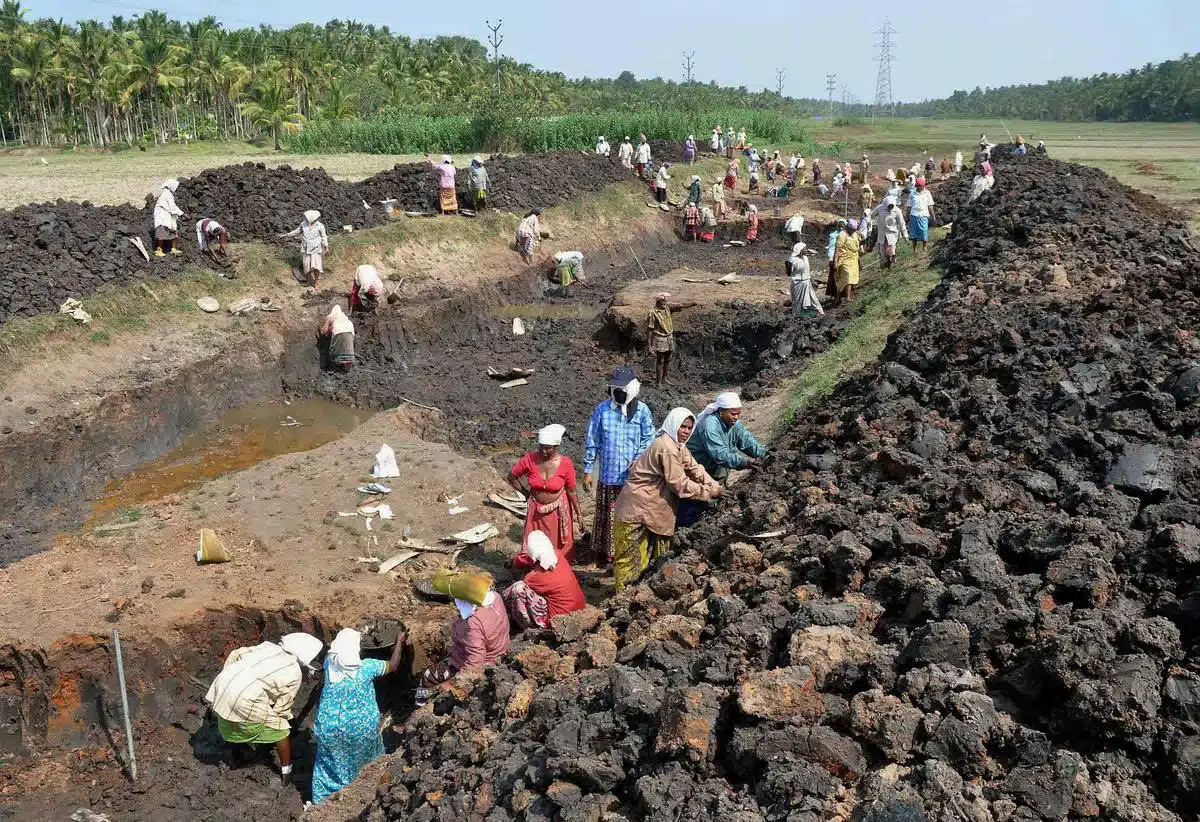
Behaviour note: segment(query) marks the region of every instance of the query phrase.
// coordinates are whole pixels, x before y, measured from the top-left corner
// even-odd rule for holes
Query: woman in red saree
[[[576,491],[576,476],[573,461],[558,451],[565,429],[562,425],[552,424],[538,431],[538,448],[525,454],[512,468],[508,481],[511,486],[527,498],[528,508],[523,541],[527,540],[531,531],[541,531],[548,536],[555,549],[572,563],[574,555],[574,523],[582,517]],[[523,476],[527,484],[520,482]]]

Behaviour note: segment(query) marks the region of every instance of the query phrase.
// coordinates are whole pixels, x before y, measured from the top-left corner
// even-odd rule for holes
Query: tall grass
[[[745,128],[748,138],[758,143],[810,143],[802,121],[771,110],[722,109],[700,112],[671,109],[659,109],[638,113],[619,111],[574,114],[521,120],[512,124],[513,134],[504,135],[504,142],[527,152],[593,148],[597,135],[605,134],[614,144],[627,135],[633,138],[643,132],[650,139],[681,140],[693,133],[700,142],[709,140],[713,126]],[[313,122],[285,140],[287,150],[299,153],[350,152],[400,154],[427,152],[465,153],[489,148],[494,136],[486,118],[465,116],[438,117],[397,114],[385,114],[365,119]]]

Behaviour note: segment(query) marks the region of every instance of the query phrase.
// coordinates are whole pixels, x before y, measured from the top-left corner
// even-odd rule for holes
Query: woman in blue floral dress
[[[373,680],[396,670],[407,635],[400,633],[389,662],[360,658],[361,633],[352,629],[342,629],[332,642],[324,666],[325,678],[313,730],[317,741],[317,754],[312,777],[312,802],[318,803],[351,783],[364,765],[385,753],[380,728],[381,715],[376,701]]]

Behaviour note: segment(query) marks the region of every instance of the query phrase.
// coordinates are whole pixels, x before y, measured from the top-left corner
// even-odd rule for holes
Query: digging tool
[[[128,752],[128,761],[131,778],[135,783],[137,779],[137,769],[127,692],[119,634],[118,630],[114,629],[113,634],[114,650],[116,658],[121,696],[122,708]]]
[[[130,237],[130,241],[140,252],[147,262],[150,261],[150,256],[140,237]]]
[[[649,278],[645,270],[633,249],[629,245],[629,250],[635,261],[640,271],[643,278],[648,280]]]

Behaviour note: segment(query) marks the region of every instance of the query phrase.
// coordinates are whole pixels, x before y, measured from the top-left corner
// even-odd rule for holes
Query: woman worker
[[[748,221],[746,237],[746,241],[752,242],[757,240],[759,227],[759,217],[756,205],[752,204],[748,208]]]
[[[694,426],[694,416],[687,408],[675,408],[668,414],[651,445],[633,465],[614,509],[614,591],[619,592],[627,585],[636,581],[649,565],[650,560],[664,554],[676,527],[676,509],[681,499],[705,501],[721,496],[722,489],[696,461],[685,446]]]
[[[468,174],[468,185],[473,197],[473,205],[475,210],[482,210],[486,205],[486,196],[489,185],[488,173],[480,157],[475,155],[472,159]]]
[[[364,264],[357,267],[349,299],[349,307],[351,314],[358,313],[370,313],[376,310],[379,300],[383,298],[385,292],[383,283],[374,265]]]
[[[313,729],[317,745],[312,777],[312,802],[316,804],[353,782],[363,766],[385,753],[379,726],[381,719],[373,683],[375,679],[396,671],[407,638],[404,633],[398,635],[389,661],[360,658],[361,633],[352,629],[342,629],[331,643],[324,665],[324,681]]]
[[[792,304],[792,318],[797,319],[825,315],[812,282],[809,260],[805,254],[806,243],[798,242],[793,245],[791,254],[785,264],[790,283],[790,289]]]
[[[860,235],[858,233],[858,220],[848,220],[846,230],[841,231],[835,243],[834,265],[836,270],[836,283],[839,301],[844,299],[846,303],[852,302],[853,287],[859,283],[859,261],[861,249]]]
[[[507,482],[527,499],[528,507],[523,539],[527,540],[531,532],[540,530],[549,536],[555,549],[570,561],[574,559],[574,541],[575,523],[581,521],[582,516],[576,490],[576,473],[572,458],[558,452],[565,430],[563,425],[551,424],[539,430],[537,434],[538,448],[525,454],[512,468]],[[522,484],[522,476],[527,484]]]
[[[523,579],[514,583],[504,590],[501,595],[508,609],[511,621],[522,628],[547,627],[555,616],[583,609],[588,604],[568,559],[555,549],[547,535],[540,531],[532,531],[525,537],[524,550],[513,559],[514,568],[528,570]]]
[[[444,688],[463,669],[496,663],[507,652],[510,640],[510,624],[503,600],[491,587],[491,577],[485,574],[458,573],[443,568],[433,577],[432,584],[435,590],[453,597],[458,614],[451,630],[451,644],[449,656],[425,669],[414,699],[418,706],[424,705],[432,695],[433,688]]]
[[[323,254],[328,252],[330,247],[326,228],[320,221],[320,211],[313,209],[305,211],[303,215],[304,220],[301,225],[289,232],[277,236],[281,239],[296,236],[301,236],[300,250],[302,257],[303,274],[307,280],[310,276],[314,290],[318,287],[319,277],[323,272]]]
[[[290,735],[293,704],[302,681],[302,666],[307,667],[323,648],[322,640],[304,633],[293,633],[283,636],[279,643],[266,642],[232,651],[204,698],[217,718],[218,730],[225,741],[232,744],[274,744],[279,758],[282,782],[286,785],[292,782],[292,761]]]
[[[539,219],[542,212],[540,208],[533,208],[519,223],[516,234],[516,245],[524,261],[529,265],[532,261],[533,249],[542,232]]]
[[[446,214],[452,212],[457,212],[458,208],[455,186],[455,176],[456,170],[453,164],[453,158],[449,155],[443,155],[440,163],[433,161],[429,154],[425,158],[437,173],[439,181],[439,213]]]
[[[353,367],[355,363],[354,344],[354,327],[351,321],[344,313],[339,305],[334,304],[318,332],[318,343],[320,347],[327,347],[329,364],[343,371]]]
[[[173,245],[178,238],[178,217],[185,213],[175,204],[174,193],[179,185],[179,180],[171,179],[164,182],[153,211],[155,257],[163,257],[167,253],[178,255],[183,253]]]

